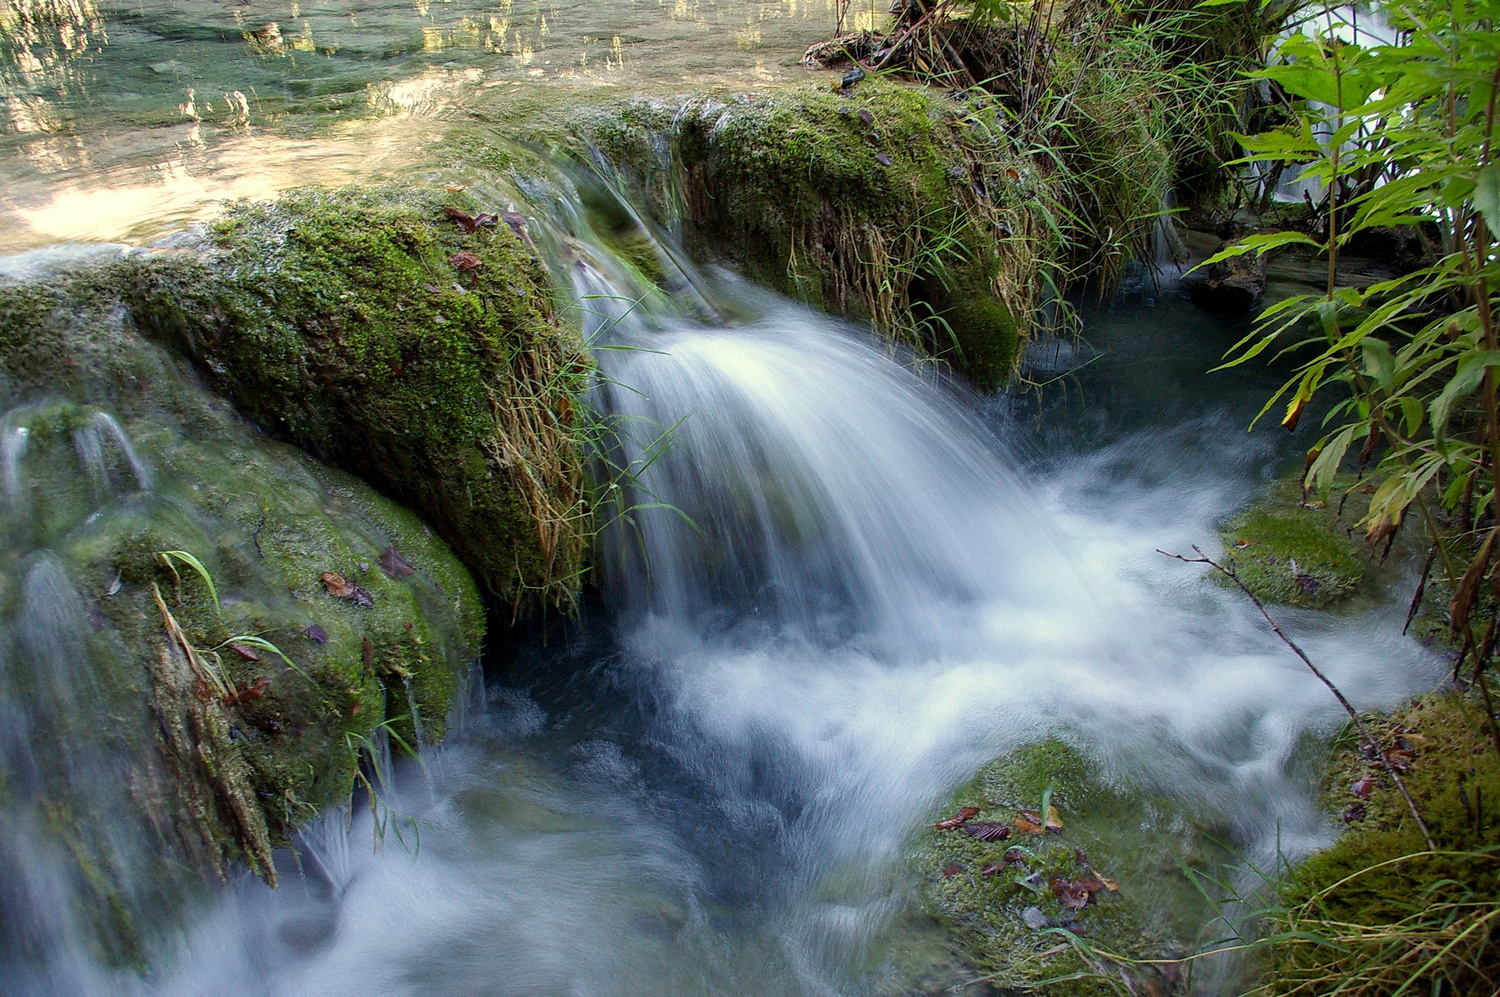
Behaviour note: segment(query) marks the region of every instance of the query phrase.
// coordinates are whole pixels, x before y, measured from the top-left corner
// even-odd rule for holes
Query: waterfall
[[[472,184],[488,211],[530,211],[525,233],[572,290],[580,323],[596,352],[601,593],[560,641],[498,641],[462,737],[431,751],[422,766],[390,762],[383,738],[371,744],[389,810],[330,813],[304,831],[276,893],[243,878],[203,902],[160,906],[177,940],[101,962],[68,918],[87,891],[48,872],[38,814],[0,846],[6,948],[20,993],[282,994],[885,994],[968,980],[914,909],[904,863],[935,806],[987,761],[1041,737],[1061,737],[1096,759],[1108,781],[1186,800],[1252,857],[1269,862],[1326,843],[1331,832],[1294,764],[1308,733],[1336,730],[1340,711],[1235,593],[1154,552],[1211,541],[1217,523],[1257,485],[1265,451],[1250,454],[1239,414],[1165,415],[1172,382],[1145,379],[1146,428],[1038,455],[1035,439],[998,414],[1005,403],[976,396],[866,331],[690,264],[644,214],[578,189],[590,180],[560,169],[541,198]],[[143,488],[184,487],[136,457],[118,423],[81,408],[58,420],[8,414],[0,447],[7,501],[41,503],[61,445],[68,443],[72,528],[112,501],[125,512]],[[1361,707],[1394,701],[1442,670],[1393,621],[1355,611],[1285,614],[1285,625]],[[43,646],[52,698],[95,695],[75,669],[78,641],[96,640],[79,589],[38,552],[25,576],[19,628],[0,641],[6,683],[29,674],[15,664]],[[8,685],[0,717],[7,785],[22,785],[49,756],[38,713],[17,710]],[[71,768],[111,807],[110,752],[80,741],[93,767]],[[653,281],[613,247],[624,232],[654,253],[661,276]],[[125,840],[108,855],[147,881],[152,853]],[[1107,384],[1080,422],[1108,426],[1119,384]],[[378,836],[396,810],[410,839]],[[154,911],[145,885],[124,908]],[[601,210],[613,216],[609,238],[594,228]],[[1142,348],[1153,379],[1167,365]]]

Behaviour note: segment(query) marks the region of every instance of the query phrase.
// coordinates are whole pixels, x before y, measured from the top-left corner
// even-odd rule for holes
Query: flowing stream
[[[965,978],[914,906],[914,888],[902,865],[914,835],[953,786],[989,758],[1048,733],[1066,737],[1103,762],[1108,778],[1185,798],[1258,862],[1301,852],[1330,836],[1297,755],[1304,735],[1338,725],[1337,706],[1236,595],[1153,551],[1211,542],[1214,523],[1246,498],[1276,452],[1242,427],[1260,385],[1229,379],[1217,405],[1161,406],[1224,335],[1178,302],[1099,318],[1092,327],[1103,354],[1082,377],[1083,398],[1056,398],[1037,416],[1001,399],[976,400],[900,363],[867,334],[722,277],[703,286],[734,321],[715,325],[593,297],[605,374],[600,403],[621,421],[624,457],[638,470],[611,540],[604,596],[579,622],[493,651],[460,735],[396,773],[384,802],[415,823],[377,848],[368,814],[329,818],[310,829],[276,893],[249,878],[192,915],[147,976],[103,969],[78,950],[29,992],[204,994],[846,994],[936,992]],[[1360,704],[1385,704],[1433,679],[1437,666],[1385,615],[1360,606],[1338,613],[1282,613],[1305,647]],[[609,289],[601,274],[579,261],[580,288]]]
[[[395,769],[383,792],[387,832],[382,842],[367,811],[330,816],[308,829],[274,893],[249,877],[164,916],[163,942],[134,966],[98,959],[68,926],[68,899],[51,895],[39,826],[7,820],[2,868],[43,870],[0,891],[0,938],[49,936],[41,964],[0,989],[21,994],[465,995],[868,994],[939,992],[969,979],[919,908],[906,863],[916,835],[948,795],[987,760],[1047,735],[1065,738],[1099,762],[1109,780],[1186,800],[1255,863],[1301,853],[1332,838],[1304,758],[1309,735],[1328,735],[1342,720],[1337,706],[1239,595],[1156,550],[1215,549],[1216,527],[1280,468],[1287,444],[1270,430],[1244,432],[1274,374],[1203,375],[1235,336],[1170,292],[1090,316],[1085,343],[1039,344],[1027,361],[1041,392],[979,399],[857,329],[717,274],[684,273],[679,303],[643,300],[597,243],[566,252],[603,374],[595,401],[619,434],[616,519],[605,537],[602,591],[577,620],[510,637],[491,648],[450,741]],[[1404,636],[1385,592],[1331,613],[1281,611],[1282,622],[1357,704],[1378,707],[1431,684],[1443,665]],[[79,614],[43,555],[25,577],[16,647],[60,685],[53,704],[69,703]],[[168,491],[108,413],[91,414],[76,432],[77,472],[106,506],[155,487]],[[19,480],[28,445],[22,422],[8,416],[0,449],[6,483]],[[13,756],[46,716],[18,710],[9,698],[0,725]],[[77,763],[107,809],[114,793],[103,757]],[[12,548],[32,546],[11,513]]]

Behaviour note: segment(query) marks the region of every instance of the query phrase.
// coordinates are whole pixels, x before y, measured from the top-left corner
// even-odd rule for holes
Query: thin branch
[[[1231,570],[1208,556],[1194,544],[1192,550],[1199,556],[1191,557],[1158,549],[1157,553],[1185,562],[1209,565],[1231,581],[1249,598],[1269,624],[1272,630],[1303,662],[1330,691],[1344,709],[1369,747],[1376,753],[1406,802],[1429,848],[1436,852],[1437,846],[1428,827],[1388,754],[1371,733],[1357,712],[1338,688],[1312,661],[1294,640],[1284,632],[1262,603]]]

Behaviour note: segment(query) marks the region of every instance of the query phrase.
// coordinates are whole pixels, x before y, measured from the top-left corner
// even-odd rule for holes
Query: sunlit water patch
[[[553,100],[570,89],[592,95],[723,84],[742,86],[801,77],[800,54],[807,45],[832,33],[836,0],[341,0],[329,3],[271,0],[240,3],[86,0],[0,0],[0,252],[65,239],[147,239],[203,216],[225,197],[264,197],[289,185],[375,179],[405,164],[412,149],[438,132],[412,123],[446,116],[482,100]],[[882,9],[872,0],[857,0],[848,22],[872,23]]]

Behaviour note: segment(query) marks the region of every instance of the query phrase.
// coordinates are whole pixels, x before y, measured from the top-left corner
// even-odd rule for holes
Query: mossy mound
[[[475,226],[451,219],[445,208],[480,214],[477,205],[462,194],[350,189],[335,192],[308,190],[288,192],[272,204],[236,203],[212,226],[202,254],[137,256],[122,264],[130,309],[146,333],[174,345],[198,363],[207,381],[268,432],[366,480],[420,512],[462,557],[484,587],[519,610],[572,599],[584,566],[586,543],[582,466],[571,399],[592,367],[580,344],[552,312],[550,279],[522,232],[501,221]]]
[[[1199,819],[1178,803],[1108,785],[1084,754],[1056,739],[1019,748],[987,766],[954,794],[951,807],[936,815],[940,820],[971,806],[978,811],[965,825],[949,829],[932,828],[922,833],[916,864],[930,908],[950,926],[969,962],[1002,989],[1030,990],[1048,981],[1083,974],[1062,984],[1070,993],[1109,993],[1122,982],[1098,973],[1129,973],[1129,985],[1171,990],[1176,973],[1138,967],[1126,970],[1107,957],[1084,958],[1089,951],[1136,959],[1170,959],[1184,954],[1178,940],[1197,929],[1207,906],[1181,867],[1221,858]],[[1049,801],[1061,829],[1025,834],[1016,820],[1023,810],[1038,812],[1050,787]],[[990,824],[1011,828],[1004,840],[983,841],[967,829]],[[1073,884],[1098,879],[1084,906]],[[1063,903],[1073,888],[1072,905]]]
[[[1018,346],[1018,316],[1031,316],[1038,262],[1032,245],[1023,250],[1008,236],[1030,230],[1029,213],[1053,180],[1013,150],[998,106],[983,100],[954,100],[925,88],[868,80],[847,94],[816,85],[674,103],[645,99],[572,115],[566,123],[628,180],[662,226],[682,230],[688,248],[702,260],[731,263],[748,277],[821,308],[870,321],[882,331],[956,363],[982,388],[996,387],[1009,378]]]
[[[130,961],[200,875],[223,876],[240,860],[274,883],[271,851],[321,811],[349,800],[358,766],[378,755],[386,731],[396,747],[442,739],[462,674],[478,654],[485,616],[469,572],[415,515],[356,479],[259,435],[195,382],[181,361],[139,335],[117,293],[119,262],[29,284],[0,284],[0,524],[7,542],[0,560],[0,697],[24,734],[0,747],[0,805],[12,819],[39,814],[77,868],[81,925],[101,911],[97,945],[112,961]],[[337,572],[359,589],[353,598],[336,598],[323,573]],[[203,565],[213,588],[183,556],[163,557],[162,551],[184,551]],[[0,848],[0,872],[12,859]]]
[[[1282,891],[1283,908],[1273,927],[1289,933],[1271,948],[1266,977],[1272,992],[1319,992],[1333,979],[1361,993],[1393,993],[1405,983],[1409,992],[1489,993],[1499,968],[1491,922],[1500,898],[1500,761],[1480,696],[1448,692],[1418,701],[1389,717],[1369,721],[1396,766],[1438,848],[1432,852],[1387,770],[1351,729],[1340,736],[1329,765],[1325,791],[1332,815],[1348,829],[1335,844],[1302,862]]]
[[[1255,596],[1265,602],[1314,608],[1327,607],[1355,593],[1367,575],[1370,558],[1348,534],[1348,527],[1337,513],[1338,502],[1304,504],[1298,482],[1281,480],[1270,491],[1225,525],[1221,533],[1229,562],[1238,577]]]

